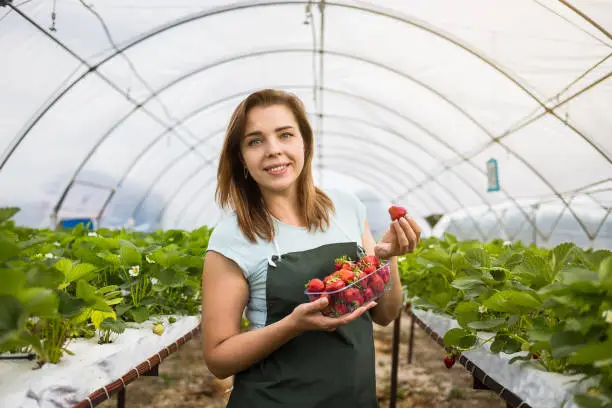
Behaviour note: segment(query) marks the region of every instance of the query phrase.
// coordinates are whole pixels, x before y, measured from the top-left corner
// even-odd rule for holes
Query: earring
[[[246,167],[244,167],[244,178],[247,179],[248,177],[248,171]]]

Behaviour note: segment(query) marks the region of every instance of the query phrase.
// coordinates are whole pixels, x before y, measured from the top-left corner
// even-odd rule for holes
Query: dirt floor
[[[507,404],[489,390],[472,390],[472,377],[460,363],[448,370],[443,363],[443,349],[422,330],[415,325],[415,339],[412,365],[407,363],[410,318],[404,313],[401,322],[401,340],[399,353],[398,396],[396,407],[401,408],[505,408]],[[128,386],[126,397],[126,408],[216,408],[225,407],[229,394],[225,392],[231,387],[231,379],[221,381],[215,378],[205,366],[201,352],[199,338],[195,337],[160,365],[159,377],[142,377]],[[385,328],[375,325],[377,391],[381,408],[390,407],[390,383],[393,324]],[[107,408],[116,407],[116,395],[112,400],[102,403],[98,407]]]

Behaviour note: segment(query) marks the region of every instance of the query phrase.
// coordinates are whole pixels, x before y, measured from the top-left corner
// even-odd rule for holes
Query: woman
[[[202,325],[204,356],[210,371],[220,379],[235,375],[228,407],[377,407],[372,322],[387,326],[398,315],[402,301],[396,257],[414,250],[420,236],[420,227],[407,217],[394,221],[378,243],[374,241],[366,220],[364,207],[355,196],[338,191],[323,191],[314,186],[312,174],[313,134],[301,101],[293,95],[275,90],[262,90],[247,97],[236,109],[229,124],[219,163],[216,196],[220,206],[235,210],[215,227],[209,241],[202,280]],[[391,276],[396,283],[386,295],[340,318],[325,317],[321,312],[327,305],[325,298],[309,303],[304,293],[306,282],[315,277],[321,278],[333,272],[334,259],[347,255],[354,261],[363,256],[362,248],[369,254],[391,261]],[[244,308],[252,330],[241,331],[241,320]]]

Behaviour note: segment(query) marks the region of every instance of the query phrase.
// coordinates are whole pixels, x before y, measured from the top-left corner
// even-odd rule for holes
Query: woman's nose
[[[281,149],[281,145],[277,138],[274,136],[270,138],[269,138],[266,144],[266,154],[270,156],[272,156],[278,154],[282,151]]]

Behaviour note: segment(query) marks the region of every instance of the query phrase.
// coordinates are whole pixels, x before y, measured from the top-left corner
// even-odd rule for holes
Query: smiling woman
[[[346,256],[353,260],[382,258],[390,260],[392,280],[399,283],[397,256],[413,251],[420,236],[420,227],[406,216],[393,221],[378,243],[373,240],[365,215],[365,207],[354,195],[336,190],[323,191],[314,185],[311,167],[313,155],[313,133],[301,101],[292,94],[268,89],[249,95],[235,110],[229,123],[218,167],[217,200],[222,207],[229,207],[234,210],[216,226],[209,240],[202,281],[202,325],[204,357],[211,372],[222,379],[234,375],[234,385],[228,407],[344,406],[372,408],[377,406],[372,322],[388,325],[399,313],[402,297],[401,285],[397,284],[386,294],[340,317],[327,317],[321,311],[333,305],[324,297],[310,303],[304,294],[304,284],[314,278],[322,279],[332,272],[336,260]],[[240,326],[244,309],[252,329],[244,332]],[[312,358],[324,352],[325,359]]]

